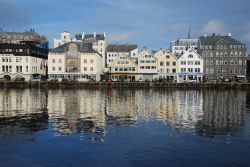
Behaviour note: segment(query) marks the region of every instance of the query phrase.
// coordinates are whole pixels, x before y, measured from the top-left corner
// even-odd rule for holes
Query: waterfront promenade
[[[7,82],[0,82],[0,88],[175,88],[200,89],[204,88],[223,89],[250,89],[250,82],[213,82],[193,83],[170,83],[148,82],[114,82],[110,83],[104,82],[64,82],[42,81],[22,82],[18,81],[11,81]]]

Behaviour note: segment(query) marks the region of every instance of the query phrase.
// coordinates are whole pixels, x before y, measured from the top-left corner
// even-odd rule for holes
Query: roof
[[[138,48],[137,45],[133,44],[131,45],[125,44],[123,45],[108,45],[107,48],[107,52],[129,52]]]
[[[198,43],[198,39],[179,39],[177,40],[172,42],[172,45],[176,46],[175,45],[179,46],[188,45],[197,45]]]
[[[50,52],[63,53],[68,51],[69,44],[74,43],[76,43],[77,44],[79,49],[78,50],[79,52],[88,53],[96,53],[96,51],[94,51],[91,45],[81,42],[68,42],[56,48],[52,49],[50,49]]]
[[[96,34],[94,37],[94,34],[85,34],[83,40],[86,42],[94,42],[100,40],[105,40],[105,34]],[[82,40],[82,34],[76,34],[75,37],[77,40]],[[92,41],[89,41],[90,40]]]
[[[201,36],[199,39],[200,44],[203,45],[215,45],[219,40],[223,40],[227,42],[228,44],[233,45],[245,45],[239,41],[238,41],[230,36],[223,36],[217,35],[213,35],[211,36],[205,36],[207,37]]]

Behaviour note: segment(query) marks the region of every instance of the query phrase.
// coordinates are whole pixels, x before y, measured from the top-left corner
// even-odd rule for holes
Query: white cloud
[[[107,36],[107,39],[108,43],[116,43],[123,42],[127,40],[131,37],[131,34],[127,32],[119,34],[112,34]]]
[[[225,34],[229,32],[227,29],[227,26],[220,20],[214,19],[216,20],[211,20],[203,26],[202,31],[202,33],[207,33],[209,34],[214,33],[221,34],[221,35]]]

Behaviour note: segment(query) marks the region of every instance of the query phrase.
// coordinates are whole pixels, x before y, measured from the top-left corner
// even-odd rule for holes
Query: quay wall
[[[0,82],[0,88],[95,88],[93,89],[100,88],[152,88],[174,88],[195,89],[201,89],[205,88],[220,89],[250,89],[250,83],[246,82],[237,82],[223,83],[225,82],[217,83],[211,83],[207,82],[203,83],[168,83],[146,82],[115,82],[111,83],[103,82],[63,82],[41,81],[25,82],[21,81],[13,81],[5,82],[7,81],[3,82]]]

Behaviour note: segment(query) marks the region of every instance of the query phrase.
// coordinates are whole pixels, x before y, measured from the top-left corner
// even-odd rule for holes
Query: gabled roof
[[[180,56],[177,57],[176,55],[176,57],[179,59],[182,57],[187,55],[190,50],[197,55],[202,59],[204,60],[204,59],[198,52],[197,53],[194,49],[190,48],[185,52],[184,53],[184,54]]]
[[[76,40],[82,40],[86,41],[87,42],[92,42],[93,41],[94,42],[100,40],[105,40],[105,34],[96,34],[94,37],[94,34],[85,34],[83,38],[83,40],[82,38],[82,34],[76,34],[75,36]]]
[[[78,50],[79,52],[88,53],[97,53],[97,52],[93,50],[92,46],[82,42],[68,42],[56,48],[52,49],[50,49],[50,52],[63,53],[68,51],[68,48],[71,43],[74,43],[78,45]]]
[[[168,54],[173,57],[177,60],[179,59],[175,56],[175,55],[170,52],[172,51],[166,50],[161,50],[157,52],[163,51],[162,52],[164,53],[160,54],[159,54],[155,56],[158,61],[162,56],[166,56]]]
[[[133,64],[138,65],[138,63],[133,61],[133,59],[129,56],[124,53],[123,53],[117,57],[110,65],[111,66],[113,66],[113,64],[117,64],[116,63],[122,55],[123,56],[124,56],[133,63]]]
[[[137,45],[133,44],[132,45],[124,44],[122,45],[108,45],[107,48],[107,52],[129,52],[134,50],[138,48]]]
[[[203,45],[214,45],[218,43],[220,41],[224,41],[230,45],[243,45],[243,43],[242,43],[239,41],[238,41],[230,36],[223,36],[217,35],[214,35],[210,36],[205,36],[207,37],[201,36],[199,39],[200,44]]]

